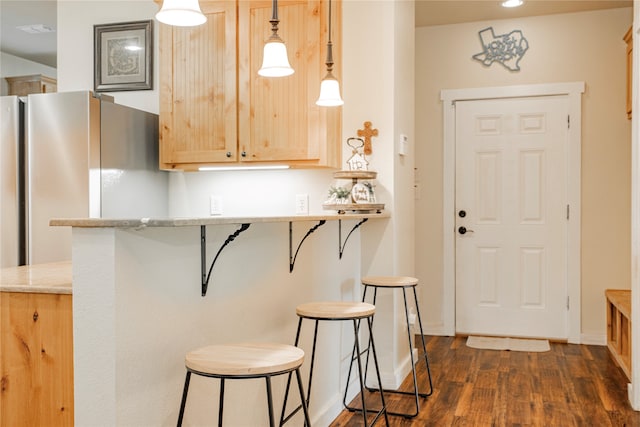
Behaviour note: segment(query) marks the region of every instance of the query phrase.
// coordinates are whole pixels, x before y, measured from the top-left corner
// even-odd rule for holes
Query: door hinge
[[[566,219],[569,220],[570,218],[570,205],[567,204],[566,209]]]
[[[570,298],[571,297],[567,296],[566,303],[567,310],[571,309],[570,308]]]
[[[567,128],[570,129],[570,115],[568,115],[567,118]]]

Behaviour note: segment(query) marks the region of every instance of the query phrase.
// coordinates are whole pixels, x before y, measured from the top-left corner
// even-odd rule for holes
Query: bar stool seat
[[[420,397],[426,398],[433,393],[433,386],[422,325],[421,320],[416,289],[418,282],[417,278],[405,276],[366,276],[361,279],[361,283],[365,286],[362,299],[363,303],[366,299],[369,287],[373,288],[373,304],[376,305],[377,290],[382,288],[389,289],[402,289],[404,300],[405,312],[405,316],[407,327],[407,335],[409,344],[414,390],[410,392],[383,389],[379,389],[384,393],[400,394],[414,396],[415,400],[415,411],[411,413],[388,412],[391,415],[403,416],[407,418],[412,418],[418,415],[420,404]],[[413,341],[410,330],[409,309],[407,301],[406,289],[409,288],[413,290],[414,299],[422,346],[423,356],[416,361],[413,354]],[[416,364],[424,359],[427,371],[429,383],[429,389],[425,392],[420,392],[417,381]],[[365,373],[368,368],[370,346],[369,346],[362,352],[367,354]],[[354,347],[352,360],[348,376],[350,378],[353,359],[360,352]],[[346,391],[345,389],[344,403],[346,408],[351,411],[359,410],[348,406],[346,402]],[[374,388],[368,388],[369,390],[374,391]]]
[[[375,308],[372,304],[361,302],[353,302],[337,301],[335,302],[316,302],[301,304],[296,307],[296,314],[301,317],[312,319],[325,320],[340,320],[361,319],[367,317],[373,316],[375,312]]]
[[[354,346],[360,355],[359,333],[358,335],[360,321],[366,318],[370,335],[376,306],[365,302],[327,301],[325,302],[313,302],[301,304],[296,307],[296,313],[299,317],[298,326],[294,346],[298,345],[300,338],[303,319],[315,320],[312,354],[311,358],[307,391],[307,406],[309,406],[315,358],[319,321],[352,321],[354,330]],[[374,425],[382,415],[389,426],[384,395],[380,393],[381,403],[381,408],[375,411],[375,415],[370,425],[367,421],[367,414],[374,411],[367,411],[365,400],[365,390],[364,373],[360,359],[358,357],[358,366],[364,426]],[[287,385],[280,424],[282,425],[291,419],[300,408],[299,406],[289,414],[285,416],[291,376],[290,373]],[[368,348],[373,356],[375,369],[379,387],[382,387],[374,341],[370,338]]]
[[[403,276],[366,276],[361,279],[361,283],[366,286],[373,286],[381,288],[389,288],[410,287],[414,287],[418,285],[418,279],[413,277]]]
[[[309,417],[299,369],[304,360],[304,351],[294,346],[284,344],[264,343],[239,343],[237,344],[211,345],[188,352],[185,357],[185,366],[187,371],[178,421],[178,426],[182,425],[191,374],[220,379],[220,391],[218,425],[222,426],[225,380],[234,379],[265,378],[266,382],[270,427],[275,425],[270,377],[290,373],[296,372],[301,400],[301,405],[305,415],[305,420],[309,424]]]

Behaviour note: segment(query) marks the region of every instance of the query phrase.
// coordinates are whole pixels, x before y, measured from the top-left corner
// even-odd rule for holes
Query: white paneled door
[[[540,97],[463,101],[456,101],[456,222],[456,333],[566,339],[568,332],[567,242],[568,218],[571,212],[567,202],[569,105],[567,96],[546,96]]]

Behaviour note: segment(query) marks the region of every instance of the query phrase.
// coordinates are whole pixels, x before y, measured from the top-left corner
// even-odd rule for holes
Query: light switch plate
[[[407,154],[408,152],[408,136],[404,134],[400,134],[399,140],[398,153],[403,156]]]

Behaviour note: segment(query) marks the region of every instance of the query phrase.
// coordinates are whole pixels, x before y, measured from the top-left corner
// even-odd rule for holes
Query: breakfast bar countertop
[[[6,292],[40,293],[63,294],[72,294],[72,265],[71,261],[62,261],[64,262],[47,263],[4,268],[0,270],[0,292]]]
[[[55,218],[50,221],[50,226],[70,226],[84,228],[134,228],[157,227],[173,227],[219,225],[231,224],[252,223],[293,222],[332,220],[355,220],[369,218],[390,218],[389,212],[382,211],[381,213],[366,213],[362,212],[341,214],[333,213],[327,213],[315,215],[267,216],[257,216],[233,217],[221,216],[199,217],[169,218],[145,218],[123,219],[83,218]]]

